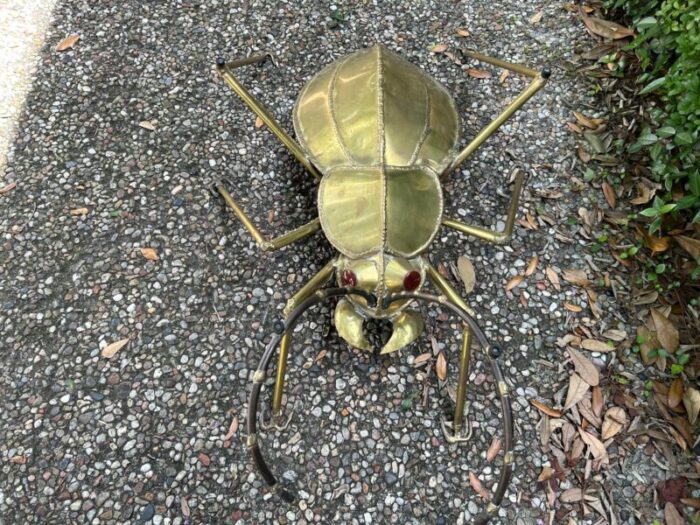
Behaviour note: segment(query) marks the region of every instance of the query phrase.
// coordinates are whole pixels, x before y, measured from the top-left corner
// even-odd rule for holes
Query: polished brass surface
[[[291,297],[283,310],[285,319],[294,308],[315,292],[327,282],[333,273],[336,261],[334,259],[329,262],[320,270]],[[272,412],[273,418],[278,418],[281,413],[281,409],[289,347],[291,336],[286,331],[282,337],[272,401]]]
[[[424,167],[438,174],[448,166],[459,137],[459,117],[452,98],[443,87],[417,67],[382,46],[377,46],[354,53],[331,64],[310,80],[300,94],[294,109],[294,126],[302,148],[324,174],[339,167]]]
[[[346,299],[341,299],[337,304],[335,311],[334,319],[337,332],[341,337],[353,347],[369,351],[371,348],[364,334],[363,328],[364,318],[358,313],[353,305]]]
[[[266,240],[265,238],[252,221],[245,213],[232,197],[228,191],[223,185],[219,183],[215,187],[225,201],[249,232],[261,249],[265,251],[274,251],[306,237],[314,233],[320,229],[320,223],[317,218],[300,227],[270,240]]]
[[[442,192],[438,178],[434,173],[420,169],[383,167],[367,168],[337,168],[324,175],[319,188],[318,197],[319,218],[325,235],[337,250],[350,258],[361,258],[382,252],[405,257],[412,257],[425,250],[439,229],[443,206]]]
[[[442,219],[442,224],[461,232],[496,244],[501,244],[507,242],[510,238],[512,234],[514,226],[524,179],[523,172],[517,171],[507,216],[504,230],[501,232],[480,227],[466,224],[456,220],[445,218]]]
[[[465,407],[467,386],[469,378],[469,373],[471,353],[471,347],[472,335],[469,328],[465,327],[463,330],[462,346],[460,356],[460,362],[456,396],[456,405],[453,426],[453,430],[455,434],[461,434],[465,412]]]
[[[473,309],[463,300],[459,294],[451,285],[433,266],[426,262],[427,266],[428,277],[434,284],[446,297],[447,301],[454,303],[471,315],[475,315]]]
[[[529,85],[524,89],[522,93],[507,106],[498,117],[484,127],[476,136],[455,158],[447,171],[451,171],[460,165],[486,140],[496,131],[521,107],[545,85],[546,79],[540,75],[533,79]]]
[[[393,329],[391,337],[381,350],[380,354],[386,354],[394,352],[410,344],[420,336],[424,328],[424,324],[421,315],[417,312],[409,310],[405,310],[391,319]]]
[[[222,63],[217,64],[217,69],[219,73],[224,80],[234,91],[253,111],[280,140],[303,166],[316,178],[320,180],[320,175],[315,167],[304,153],[298,143],[287,133],[270,113],[237,79],[231,71],[232,68],[264,60],[265,56],[259,56],[240,60],[228,64]]]
[[[537,77],[540,73],[532,69],[520,64],[516,64],[504,61],[497,58],[491,57],[483,54],[471,49],[462,49],[461,52],[465,55],[476,60],[494,65],[498,67],[510,70],[527,76],[533,78]]]

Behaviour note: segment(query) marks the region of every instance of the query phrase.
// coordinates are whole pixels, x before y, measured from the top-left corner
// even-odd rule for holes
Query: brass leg
[[[281,409],[289,347],[291,340],[291,333],[287,332],[282,337],[272,401],[272,414],[273,422],[278,429],[282,429],[286,427],[292,415],[284,423],[280,423],[279,419],[283,419]],[[298,292],[293,295],[287,303],[283,312],[285,318],[302,302],[323,286],[332,275],[335,267],[335,259],[329,262],[302,287]]]
[[[451,164],[444,173],[452,171],[460,165],[486,140],[495,132],[518,110],[545,85],[551,73],[549,69],[546,68],[540,73],[520,65],[512,64],[471,51],[466,51],[465,54],[477,60],[482,61],[520,73],[524,74],[533,78],[530,84],[522,91],[520,95],[509,104],[501,113],[498,117],[484,127],[475,137],[455,158]]]
[[[470,315],[474,316],[475,314],[473,310],[461,297],[458,293],[445,278],[443,278],[437,270],[425,258],[425,262],[427,266],[428,276],[435,286],[439,289],[441,293],[445,295],[449,301],[456,304]]]
[[[266,240],[260,231],[235,201],[224,186],[222,182],[216,182],[215,188],[253,237],[263,251],[273,251],[286,246],[304,238],[314,233],[320,229],[320,224],[319,219],[315,219],[300,227],[270,240]]]
[[[501,244],[507,242],[511,237],[519,204],[519,200],[522,190],[524,177],[522,172],[518,171],[516,175],[513,191],[508,211],[505,228],[502,232],[499,232],[476,226],[468,225],[459,221],[443,218],[442,224],[461,232],[496,244]]]
[[[227,63],[221,58],[217,60],[217,69],[219,73],[224,80],[236,93],[280,140],[295,157],[316,179],[320,180],[321,177],[318,171],[305,154],[300,146],[281,126],[265,107],[244,87],[239,82],[231,71],[232,69],[264,60],[270,55],[259,55]]]
[[[472,335],[469,328],[466,325],[463,330],[462,349],[461,348],[459,373],[456,397],[456,405],[452,428],[452,435],[448,433],[445,425],[443,423],[443,430],[449,443],[455,443],[467,441],[471,436],[471,426],[467,418],[467,424],[465,429],[463,425],[465,417],[465,412],[468,412],[468,406],[466,402],[466,395],[469,378],[469,373],[471,353],[471,343]]]

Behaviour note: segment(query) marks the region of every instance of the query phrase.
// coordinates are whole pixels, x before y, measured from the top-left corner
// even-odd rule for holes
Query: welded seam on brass
[[[378,302],[382,299],[384,294],[385,268],[384,254],[386,250],[387,228],[387,180],[386,169],[384,165],[386,154],[385,148],[386,146],[384,132],[384,78],[382,48],[377,46],[377,94],[378,116],[378,136],[381,189],[382,198],[381,207],[381,225],[382,225],[380,242],[382,249],[379,259],[380,268],[378,268],[380,278],[378,282],[382,285],[382,290],[377,290]]]
[[[432,131],[430,124],[430,111],[431,113],[430,94],[427,85],[424,85],[425,94],[426,100],[426,106],[425,119],[424,127],[419,140],[409,160],[408,165],[414,165],[417,157],[423,145]]]
[[[348,161],[352,163],[352,165],[357,165],[357,161],[353,157],[348,149],[340,132],[335,116],[335,103],[334,96],[337,77],[341,67],[348,62],[347,58],[341,61],[334,70],[328,88],[328,107],[330,115],[330,121],[332,124],[332,128],[339,146]]]

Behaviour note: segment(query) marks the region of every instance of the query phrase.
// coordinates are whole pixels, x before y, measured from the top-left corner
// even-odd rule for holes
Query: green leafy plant
[[[627,49],[636,54],[641,72],[636,81],[642,86],[638,95],[655,97],[661,104],[647,104],[649,121],[641,130],[636,140],[629,147],[630,154],[646,150],[650,159],[649,167],[654,178],[662,184],[664,191],[655,200],[653,207],[643,210],[640,215],[652,218],[649,228],[652,233],[662,229],[668,216],[684,222],[699,222],[700,217],[700,74],[700,10],[695,0],[607,0],[607,8],[621,9],[630,16],[637,35]]]

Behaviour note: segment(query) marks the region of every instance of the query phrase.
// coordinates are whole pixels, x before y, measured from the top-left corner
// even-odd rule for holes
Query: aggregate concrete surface
[[[415,63],[447,87],[461,109],[466,141],[524,87],[526,79],[512,74],[501,84],[498,68],[467,63],[493,73],[490,79],[473,79],[443,55],[429,53],[434,44],[467,45],[514,62],[553,69],[552,81],[466,164],[445,180],[446,214],[488,227],[502,227],[509,193],[508,177],[516,166],[528,173],[521,214],[540,206],[557,221],[530,231],[518,226],[509,246],[496,247],[444,230],[434,239],[430,259],[449,268],[461,254],[470,257],[476,269],[477,287],[468,297],[488,335],[505,348],[504,367],[512,388],[516,422],[515,474],[496,523],[540,523],[548,517],[545,495],[535,480],[548,457],[539,446],[538,414],[528,400],[551,393],[561,355],[554,341],[566,333],[571,317],[562,304],[573,299],[574,289],[537,288],[546,268],[591,267],[612,264],[605,255],[594,259],[566,222],[595,197],[572,189],[568,181],[576,166],[575,141],[563,126],[578,101],[590,102],[584,82],[564,73],[562,66],[584,31],[562,2],[363,2],[330,5],[314,0],[268,2],[164,1],[58,1],[0,186],[15,182],[18,188],[0,197],[0,523],[469,523],[486,504],[470,485],[470,471],[492,492],[500,473],[499,461],[487,463],[485,450],[502,429],[492,376],[481,359],[471,368],[471,442],[447,446],[438,421],[451,405],[433,378],[423,407],[423,368],[412,366],[416,355],[432,351],[432,337],[448,355],[451,384],[456,373],[460,332],[457,323],[425,307],[426,335],[398,354],[377,358],[349,348],[333,330],[331,306],[313,311],[296,334],[290,362],[286,403],[295,413],[286,431],[261,431],[259,437],[278,476],[298,489],[298,502],[288,507],[270,494],[251,463],[244,444],[245,408],[253,370],[285,300],[334,255],[321,234],[272,254],[263,254],[209,186],[218,176],[233,180],[232,192],[268,235],[281,233],[315,217],[315,183],[269,131],[255,126],[255,117],[217,77],[213,65],[219,55],[230,59],[269,50],[279,62],[240,69],[240,79],[291,130],[291,108],[302,85],[320,68],[347,53],[380,42]],[[527,306],[502,286],[537,253],[542,260],[533,278],[523,285]],[[621,317],[612,297],[601,297],[606,327],[619,327]],[[56,43],[73,32],[82,36],[72,51],[57,53]],[[125,337],[131,340],[110,359],[100,356],[104,347]],[[552,188],[564,194],[555,204],[541,195]],[[232,440],[223,439],[237,416],[240,425]],[[159,259],[146,260],[143,247],[154,248]],[[545,14],[537,25],[528,21],[541,8]],[[456,27],[468,28],[470,38],[457,37]],[[262,402],[269,403],[270,379]],[[386,326],[373,326],[385,337]]]

